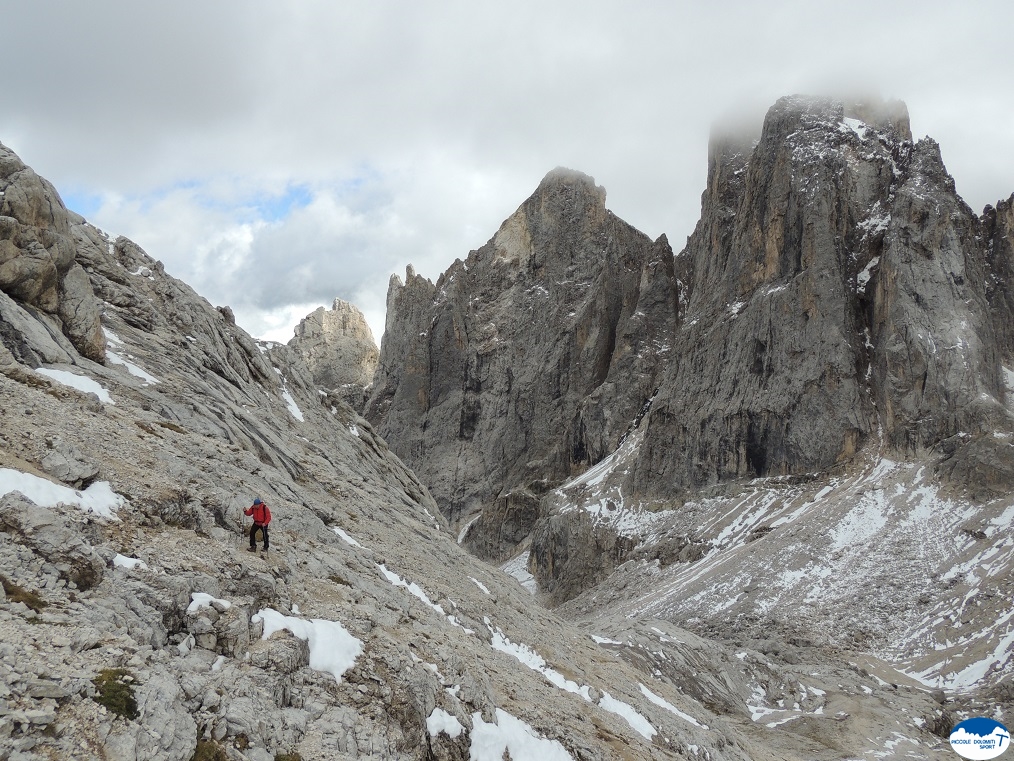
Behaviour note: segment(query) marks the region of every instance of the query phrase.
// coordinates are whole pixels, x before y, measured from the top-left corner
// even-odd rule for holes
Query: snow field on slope
[[[116,520],[115,510],[126,504],[124,498],[114,493],[109,483],[105,481],[95,482],[84,490],[75,490],[31,474],[7,468],[0,468],[0,497],[16,490],[40,507],[54,507],[60,504],[74,505],[89,513]]]
[[[84,393],[94,393],[102,404],[115,405],[109,391],[95,380],[85,375],[80,375],[70,371],[50,368],[37,368],[35,372],[59,383],[75,389]]]
[[[484,620],[492,635],[491,645],[494,649],[509,655],[532,670],[542,674],[546,680],[559,689],[578,695],[586,701],[592,702],[591,689],[590,685],[579,685],[548,665],[542,657],[532,648],[522,643],[514,643],[505,636],[500,629],[492,626],[488,618]],[[601,690],[601,697],[597,703],[598,707],[622,717],[629,726],[650,742],[652,738],[657,732],[647,719],[628,704],[614,698],[608,692]]]

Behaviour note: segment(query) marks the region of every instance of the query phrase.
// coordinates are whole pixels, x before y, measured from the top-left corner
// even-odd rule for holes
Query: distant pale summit
[[[340,299],[335,299],[330,310],[320,307],[303,319],[295,329],[295,335],[288,343],[289,347],[301,356],[311,371],[315,384],[322,389],[333,389],[351,385],[363,387],[371,383],[377,364],[379,353],[370,328],[362,312],[353,305]]]

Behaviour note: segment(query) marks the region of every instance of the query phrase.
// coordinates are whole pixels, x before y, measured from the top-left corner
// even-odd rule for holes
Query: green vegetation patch
[[[92,681],[97,690],[93,699],[98,703],[116,714],[131,720],[136,719],[138,715],[137,706],[133,687],[134,677],[128,670],[120,668],[102,670]]]
[[[214,741],[198,739],[196,749],[191,761],[229,761],[228,756],[224,748]]]
[[[0,574],[0,582],[7,597],[12,602],[20,602],[38,613],[48,604],[36,593],[26,589],[10,581],[5,577]]]

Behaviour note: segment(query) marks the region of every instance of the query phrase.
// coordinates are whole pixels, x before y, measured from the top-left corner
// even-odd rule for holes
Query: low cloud
[[[848,88],[908,102],[914,135],[936,137],[961,194],[976,210],[1014,191],[1014,106],[996,84],[1008,68],[1006,27],[981,20],[1006,17],[1006,4],[986,1],[974,13],[954,4],[856,1],[846,6],[789,0],[761,5],[743,0],[717,5],[624,5],[593,0],[499,4],[394,3],[344,4],[315,0],[294,4],[182,3],[171,5],[56,2],[14,4],[4,12],[5,40],[0,60],[19,75],[6,82],[0,138],[103,228],[127,235],[212,302],[232,305],[242,325],[257,335],[277,334],[283,317],[345,297],[365,310],[379,333],[389,276],[409,263],[430,279],[486,241],[554,166],[566,166],[590,174],[608,190],[608,208],[652,237],[665,232],[677,250],[699,217],[710,126],[731,113],[759,113],[780,96],[793,93],[832,94]]]

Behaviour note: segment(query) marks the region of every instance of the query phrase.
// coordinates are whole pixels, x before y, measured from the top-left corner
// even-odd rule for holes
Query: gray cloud
[[[252,333],[282,338],[302,313],[337,296],[356,300],[380,330],[387,277],[410,262],[430,278],[486,241],[551,168],[561,164],[588,172],[609,190],[609,208],[652,236],[666,232],[677,249],[696,222],[705,175],[708,134],[714,121],[749,114],[755,123],[775,98],[793,92],[829,93],[863,91],[908,102],[914,134],[936,137],[959,190],[976,210],[1014,191],[1014,105],[1006,94],[1006,5],[995,1],[962,6],[939,2],[731,2],[710,6],[581,2],[486,4],[466,3],[184,2],[167,5],[69,1],[11,4],[4,12],[5,40],[0,59],[9,73],[0,115],[0,137],[100,226],[129,236],[215,303],[229,303]]]

